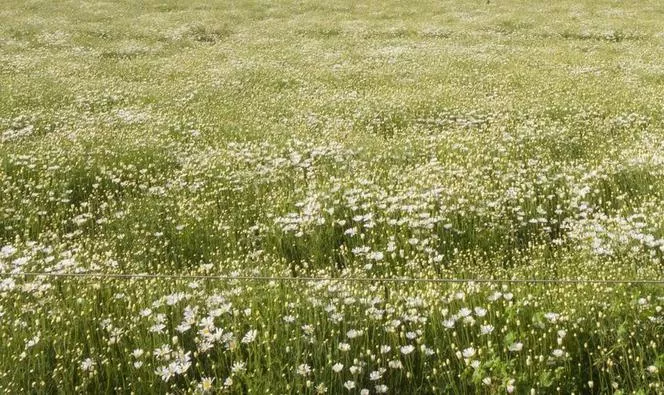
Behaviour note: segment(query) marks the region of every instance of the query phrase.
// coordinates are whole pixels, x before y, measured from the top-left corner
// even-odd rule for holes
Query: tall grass
[[[439,1],[405,5],[395,2],[216,2],[171,0],[109,3],[4,1],[0,20],[0,391],[11,393],[455,393],[658,393],[663,391],[664,297],[661,285],[638,280],[664,280],[664,179],[661,71],[662,18],[659,3],[519,2]],[[25,273],[155,274],[182,278],[52,277]],[[301,277],[297,281],[195,279],[191,276],[232,276]],[[468,279],[465,283],[382,281],[398,277]],[[508,279],[589,280],[585,283],[509,283]]]

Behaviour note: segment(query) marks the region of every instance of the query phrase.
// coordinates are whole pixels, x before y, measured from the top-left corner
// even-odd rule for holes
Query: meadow
[[[664,393],[664,5],[658,0],[506,0],[376,1],[253,0],[37,1],[4,0],[0,8],[0,393],[37,393],[478,394]]]

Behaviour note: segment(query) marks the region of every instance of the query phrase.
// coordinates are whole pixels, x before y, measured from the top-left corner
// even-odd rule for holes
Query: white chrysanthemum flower
[[[367,258],[376,261],[380,261],[384,259],[384,255],[383,252],[377,251],[373,251],[367,255]]]
[[[378,384],[380,385],[376,385],[375,388],[376,393],[380,394],[385,393],[387,393],[388,389],[388,387],[387,386],[383,384]]]
[[[161,324],[156,324],[150,327],[149,331],[153,333],[157,333],[159,334],[164,333],[165,325],[160,323]]]
[[[523,343],[519,342],[514,342],[516,343],[512,343],[508,348],[509,351],[513,352],[517,352],[521,351],[523,347]]]
[[[407,355],[411,353],[415,350],[415,347],[412,345],[407,345],[400,347],[401,354]]]
[[[162,381],[167,382],[173,377],[174,377],[174,373],[170,368],[169,366],[163,366],[161,367],[160,367],[155,370],[155,374],[156,374],[161,377]]]
[[[487,298],[488,300],[492,302],[497,300],[501,298],[503,296],[501,292],[497,291],[496,291]]]
[[[544,317],[552,323],[556,323],[558,320],[560,316],[560,314],[551,312],[544,314]]]
[[[344,366],[343,364],[338,362],[332,366],[332,370],[336,373],[338,373],[342,371]]]
[[[200,385],[199,383],[198,388],[203,392],[208,392],[212,390],[213,389],[213,385],[214,377],[210,378],[211,377],[202,377],[201,380]]]
[[[466,358],[472,358],[474,355],[475,357],[476,352],[475,348],[471,347],[467,347],[469,348],[464,349],[462,353],[463,357]]]
[[[369,375],[369,379],[372,381],[376,381],[381,379],[382,377],[382,373],[379,371],[372,371]]]
[[[40,336],[39,335],[35,335],[35,336],[28,340],[25,345],[26,349],[31,348],[38,344],[40,340]]]
[[[12,278],[6,278],[0,282],[0,291],[9,291],[13,290],[16,286],[16,281]]]
[[[191,366],[190,356],[191,352],[184,353],[180,352],[175,361],[174,361],[168,366],[176,374],[184,374]]]
[[[349,391],[355,388],[356,386],[355,382],[350,380],[344,383],[344,387]]]
[[[383,354],[389,353],[391,350],[391,346],[387,345],[382,345],[380,348],[380,353]]]
[[[353,227],[351,228],[349,228],[344,231],[344,235],[346,235],[352,237],[356,235],[357,233],[357,228]]]
[[[179,292],[177,292],[166,296],[166,304],[170,306],[177,304],[177,303],[186,298],[186,294]]]
[[[0,256],[4,258],[7,258],[13,255],[17,252],[17,250],[14,246],[10,245],[4,245],[0,250]]]
[[[426,355],[431,355],[435,354],[435,351],[431,348],[427,347],[427,345],[425,344],[420,344],[420,351]]]
[[[153,355],[158,359],[165,360],[169,360],[171,355],[171,348],[169,344],[165,344],[158,348],[153,351]]]
[[[247,344],[251,343],[256,339],[257,335],[257,330],[251,329],[253,330],[249,330],[243,337],[241,341],[242,343]]]
[[[473,312],[469,309],[464,307],[465,308],[461,308],[458,313],[458,316],[463,318],[468,316]]]
[[[448,329],[450,329],[454,328],[456,321],[453,319],[449,319],[442,321],[443,326]]]
[[[403,367],[403,365],[401,361],[399,360],[392,360],[388,362],[388,366],[393,369],[402,369]]]
[[[93,371],[94,369],[94,362],[91,358],[87,358],[81,362],[81,370],[85,372],[88,371]]]
[[[480,328],[480,333],[483,335],[491,334],[494,330],[494,326],[492,325],[481,325]]]
[[[309,375],[311,373],[311,369],[309,365],[305,364],[300,364],[297,368],[296,372],[297,372],[298,375],[305,376]]]
[[[313,335],[314,331],[314,329],[313,325],[307,324],[304,325],[303,324],[301,328],[305,334],[309,336]]]
[[[234,373],[239,373],[244,371],[245,369],[246,371],[246,363],[242,361],[238,361],[240,362],[235,362],[231,367],[231,371]]]
[[[210,341],[205,340],[201,342],[200,342],[197,347],[199,352],[202,353],[204,353],[212,349],[213,345]]]

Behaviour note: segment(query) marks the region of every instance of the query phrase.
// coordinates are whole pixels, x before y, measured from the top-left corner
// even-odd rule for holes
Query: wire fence
[[[381,278],[365,277],[343,277],[279,276],[213,275],[141,274],[105,273],[92,273],[88,272],[74,273],[46,272],[21,272],[13,273],[0,273],[0,277],[41,277],[79,278],[86,279],[94,278],[103,279],[126,279],[147,280],[151,279],[180,280],[259,281],[302,282],[370,282],[393,283],[507,283],[532,284],[641,284],[664,285],[664,280],[634,279],[617,280],[611,279],[513,279],[487,278],[424,278],[402,277]]]

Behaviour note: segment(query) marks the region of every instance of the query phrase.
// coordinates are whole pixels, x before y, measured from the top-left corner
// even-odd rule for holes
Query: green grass
[[[664,368],[664,288],[637,280],[664,280],[664,180],[663,7],[656,1],[497,1],[354,2],[168,1],[157,2],[5,1],[0,12],[0,338],[0,391],[7,393],[317,393],[500,393],[660,393]],[[21,275],[41,271],[64,273],[325,277],[328,281],[285,281],[63,278]],[[379,282],[392,277],[490,279],[488,283]],[[611,280],[626,283],[505,283],[507,279]],[[373,279],[368,282],[342,281],[352,277]]]

